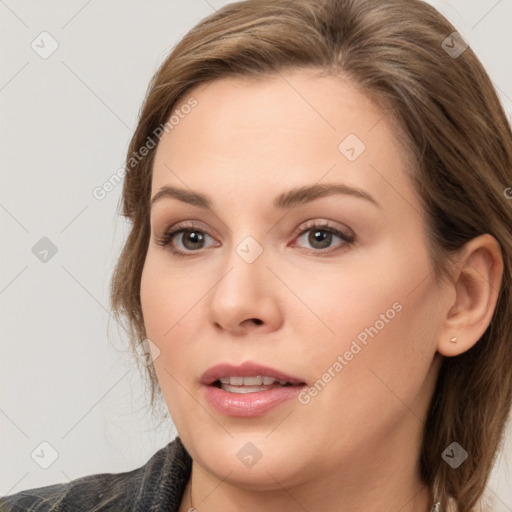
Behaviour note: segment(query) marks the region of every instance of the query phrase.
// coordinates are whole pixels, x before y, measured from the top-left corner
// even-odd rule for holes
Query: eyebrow
[[[363,199],[375,205],[376,207],[381,208],[381,205],[368,193],[360,189],[343,184],[314,184],[316,185],[298,187],[285,192],[276,197],[273,202],[273,207],[279,210],[290,209],[302,204],[304,204],[319,198],[339,194],[346,195]],[[191,205],[206,209],[211,209],[212,205],[211,199],[206,195],[189,190],[170,186],[163,186],[155,195],[151,201],[151,207],[157,202],[164,198],[172,198]]]

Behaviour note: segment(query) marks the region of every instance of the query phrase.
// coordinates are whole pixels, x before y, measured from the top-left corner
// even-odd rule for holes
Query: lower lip
[[[304,387],[303,385],[297,385],[271,389],[249,393],[234,393],[225,391],[212,385],[208,386],[203,386],[204,388],[207,401],[220,413],[228,416],[243,417],[252,417],[261,415],[281,404],[296,397]]]

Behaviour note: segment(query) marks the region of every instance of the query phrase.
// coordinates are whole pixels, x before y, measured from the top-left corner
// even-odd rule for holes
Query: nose
[[[250,258],[245,260],[242,253],[234,250],[224,262],[223,271],[208,297],[210,322],[219,330],[224,330],[236,335],[242,335],[248,332],[254,332],[261,333],[274,331],[282,325],[283,317],[281,309],[282,300],[279,296],[283,286],[268,267],[268,259],[264,250],[253,262]]]

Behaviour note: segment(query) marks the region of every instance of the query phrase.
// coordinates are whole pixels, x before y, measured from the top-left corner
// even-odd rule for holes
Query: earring
[[[457,342],[457,338],[456,337],[452,337],[450,341],[451,343],[455,343]]]

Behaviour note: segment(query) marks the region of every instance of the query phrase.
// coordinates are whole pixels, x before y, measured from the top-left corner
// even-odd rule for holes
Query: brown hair
[[[287,68],[317,68],[346,76],[369,96],[389,106],[405,134],[416,163],[412,175],[423,203],[429,228],[433,267],[437,279],[444,278],[450,259],[472,238],[488,232],[499,241],[504,261],[504,274],[494,317],[478,344],[458,357],[444,358],[425,426],[420,463],[424,483],[437,486],[445,508],[447,495],[454,499],[460,512],[470,511],[484,491],[501,442],[512,400],[512,232],[512,202],[506,198],[506,188],[512,186],[512,133],[490,79],[470,47],[459,56],[448,53],[445,40],[453,47],[457,39],[447,39],[456,29],[432,7],[419,0],[251,0],[229,4],[196,25],[175,47],[152,79],[128,153],[129,160],[168,119],[177,103],[197,84],[228,76],[263,77]],[[143,159],[132,161],[125,178],[122,197],[123,215],[131,221],[131,229],[112,279],[111,300],[116,319],[126,318],[133,349],[146,338],[140,299],[140,282],[150,235],[149,208],[154,149]],[[440,455],[455,440],[470,454],[467,460],[454,471]],[[147,368],[151,390],[151,407],[161,393],[151,364]]]

